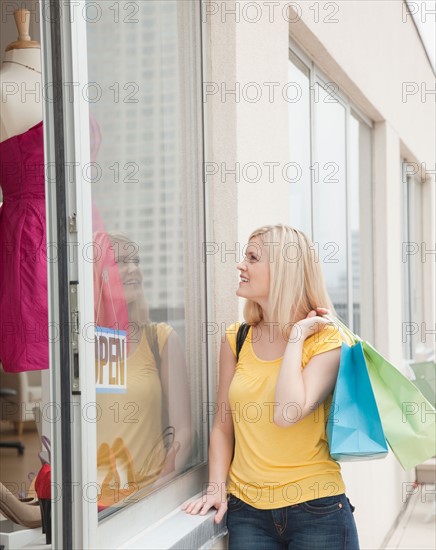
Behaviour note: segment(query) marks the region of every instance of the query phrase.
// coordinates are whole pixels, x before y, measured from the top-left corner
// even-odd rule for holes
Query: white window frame
[[[100,521],[98,519],[96,503],[83,498],[83,487],[97,479],[96,424],[84,421],[79,412],[75,419],[71,441],[71,457],[76,485],[73,489],[72,515],[68,522],[73,531],[73,547],[96,549],[123,548],[155,548],[158,543],[160,547],[172,548],[182,541],[188,547],[217,538],[224,533],[225,525],[215,526],[212,514],[194,518],[179,510],[181,503],[201,492],[208,478],[206,453],[202,462],[141,500]],[[60,21],[61,53],[64,62],[62,75],[65,82],[87,82],[87,36],[86,21],[80,17],[64,16]],[[78,157],[83,164],[90,161],[89,132],[89,107],[75,88],[73,102],[63,101],[65,132],[65,158],[73,167]],[[77,213],[78,224],[74,239],[79,243],[92,242],[91,192],[89,186],[80,186],[80,175],[75,174],[67,193],[69,213]],[[203,43],[201,37],[202,28],[201,5],[195,1],[182,17],[195,18],[195,52],[200,52],[196,59],[196,74],[191,77],[198,80],[198,97],[186,98],[197,108],[199,123],[198,150],[190,154],[204,158],[204,138],[203,105],[201,94],[202,58]],[[93,319],[93,276],[91,263],[78,261],[70,270],[79,282],[78,305],[82,323]],[[83,406],[96,401],[93,369],[81,368],[80,385],[71,401],[78,405],[74,410],[83,410]],[[193,179],[193,185],[203,185],[203,189],[197,199],[204,228],[200,228],[195,219],[185,220],[189,232],[203,230],[206,242],[208,229],[205,220],[205,208],[203,162],[198,162],[197,177]],[[202,319],[207,320],[208,302],[206,279],[206,267],[200,281],[191,273],[189,289],[195,278],[195,299],[201,298]],[[78,349],[82,366],[93,364],[94,343],[79,337]],[[62,518],[55,502],[53,512],[54,522],[53,547],[62,547]],[[202,400],[207,403],[215,393],[214,377],[207,372],[202,381]],[[48,194],[49,231],[54,235],[56,226],[55,198]],[[62,465],[58,451],[53,466],[53,476],[56,483],[62,484]],[[203,343],[201,356],[194,359],[202,365],[212,365],[210,349]],[[42,18],[43,42],[49,42],[53,31],[48,18]],[[207,448],[210,425],[201,422],[200,443]],[[45,54],[44,60],[46,81],[50,81],[51,65],[51,51]],[[52,428],[54,442],[61,440],[61,427],[54,424]],[[52,147],[46,149],[46,163],[54,161]],[[52,388],[57,389],[56,369],[52,369]],[[80,0],[80,8],[84,7],[84,0]],[[199,330],[198,342],[203,342]],[[51,289],[55,300],[56,289]],[[48,123],[46,132],[51,131]]]
[[[417,323],[418,330],[416,335],[406,334],[404,324],[402,330],[403,358],[412,362],[415,358],[417,345],[424,313],[424,297],[423,293],[424,287],[424,270],[421,262],[418,274],[414,263],[414,259],[409,253],[404,262],[405,244],[410,243],[417,244],[419,258],[421,258],[421,248],[424,238],[423,229],[423,185],[419,174],[406,174],[405,167],[409,162],[402,157],[400,170],[402,191],[402,226],[403,230],[402,257],[402,285],[403,305],[402,309],[403,323]],[[420,235],[416,236],[415,231],[417,219],[420,225]],[[418,319],[413,317],[418,313],[422,317]],[[418,311],[415,303],[419,299]],[[410,249],[413,256],[414,251]]]

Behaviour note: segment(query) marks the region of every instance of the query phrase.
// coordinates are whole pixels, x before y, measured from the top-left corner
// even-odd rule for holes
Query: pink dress
[[[0,209],[0,357],[5,372],[17,372],[46,369],[49,367],[48,348],[47,252],[45,210],[43,124],[42,121],[23,133],[12,137],[0,143],[0,184],[3,194],[3,204]]]

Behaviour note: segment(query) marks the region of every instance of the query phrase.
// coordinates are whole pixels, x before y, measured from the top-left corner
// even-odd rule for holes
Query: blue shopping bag
[[[327,434],[331,455],[335,460],[348,461],[384,458],[388,453],[388,448],[368,372],[361,342],[357,342],[350,347],[346,343],[342,343],[340,365],[327,425]]]

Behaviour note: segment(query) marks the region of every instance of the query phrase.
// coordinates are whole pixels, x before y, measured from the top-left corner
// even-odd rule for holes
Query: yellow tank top
[[[123,394],[111,394],[107,393],[97,394],[97,403],[100,415],[97,422],[98,480],[101,487],[111,465],[110,458],[120,478],[120,488],[131,489],[135,492],[156,480],[159,475],[165,459],[165,450],[163,438],[162,413],[163,404],[161,383],[154,356],[148,344],[146,335],[143,329],[138,347],[127,359],[127,392]],[[157,326],[157,336],[160,356],[172,330],[171,326],[160,322]],[[118,494],[113,490],[114,504],[122,500],[123,493]],[[105,456],[104,446],[108,446],[110,457]],[[116,452],[120,456],[117,460]]]
[[[287,428],[282,428],[274,424],[273,419],[275,388],[282,359],[267,361],[259,359],[254,353],[252,345],[252,328],[251,326],[240,353],[234,376],[229,389],[229,400],[234,423],[235,439],[235,448],[230,470],[227,491],[255,508],[264,509],[274,509],[297,504],[308,500],[345,493],[345,488],[338,463],[331,458],[326,435],[326,425],[332,398],[332,394],[308,416]],[[306,339],[303,346],[302,365],[303,369],[313,356],[341,346],[343,339],[340,333],[333,326],[327,326],[323,331]],[[236,356],[236,336],[239,322],[228,327],[226,334],[232,349]],[[291,404],[286,412],[290,418],[299,413]]]

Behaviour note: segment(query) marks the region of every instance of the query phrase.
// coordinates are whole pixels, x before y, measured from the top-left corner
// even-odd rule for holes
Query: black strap
[[[237,363],[239,359],[239,355],[244,343],[250,328],[250,325],[244,322],[239,326],[236,338],[236,361]]]

